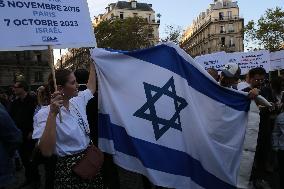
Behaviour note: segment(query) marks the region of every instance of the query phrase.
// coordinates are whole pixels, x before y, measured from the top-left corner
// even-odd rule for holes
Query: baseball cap
[[[223,74],[227,77],[233,78],[235,77],[239,77],[241,73],[241,71],[238,65],[234,63],[230,63],[225,65],[223,70],[222,71]]]

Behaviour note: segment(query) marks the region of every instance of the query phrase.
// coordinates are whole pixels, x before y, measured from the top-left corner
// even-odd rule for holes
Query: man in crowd
[[[221,73],[220,78],[220,85],[224,87],[235,89],[237,89],[237,86],[241,71],[238,65],[233,63],[229,63],[224,66],[224,68]]]
[[[269,188],[269,187],[268,183],[264,180],[266,180],[266,165],[267,165],[269,149],[271,149],[271,128],[268,126],[270,125],[269,120],[270,115],[269,110],[268,108],[260,108],[260,117],[259,130],[257,140],[257,144],[255,153],[254,164],[251,174],[251,179],[255,188]],[[249,85],[247,88],[243,89],[243,91],[248,92],[254,88],[258,89],[259,90],[259,94],[266,98],[268,101],[269,99],[269,89],[264,88],[263,86],[265,79],[266,72],[263,68],[257,67],[259,68],[254,68],[249,71],[247,80]]]
[[[30,95],[28,92],[28,84],[24,81],[20,81],[15,83],[13,87],[13,91],[16,97],[16,99],[12,102],[11,107],[11,115],[17,127],[21,130],[23,137],[23,142],[19,150],[20,156],[22,160],[25,170],[25,183],[22,185],[25,186],[31,185],[35,188],[37,188],[40,182],[37,166],[34,162],[31,161],[32,153],[35,147],[35,142],[32,138],[33,126],[33,117],[35,109],[37,104],[37,100],[35,96]]]
[[[219,75],[217,70],[213,68],[208,68],[207,71],[218,83],[219,80]]]
[[[257,67],[259,68],[254,68],[250,70],[249,71],[247,78],[247,79],[249,86],[244,89],[243,90],[243,91],[248,92],[252,89],[254,88],[261,89],[263,83],[264,83],[266,72],[263,68]]]

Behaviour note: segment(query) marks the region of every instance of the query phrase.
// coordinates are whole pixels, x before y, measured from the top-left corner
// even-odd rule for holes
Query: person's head
[[[46,87],[42,86],[40,86],[37,90],[37,96],[38,104],[44,106],[49,104],[50,102],[50,96],[48,91]]]
[[[89,76],[89,72],[87,70],[83,69],[77,69],[74,73],[74,74],[79,85],[79,91],[82,91],[86,89],[87,88],[86,84],[88,83]]]
[[[236,86],[237,86],[241,71],[238,65],[233,63],[229,63],[224,66],[224,68],[221,73],[220,82],[221,86],[226,87],[231,87],[236,88]]]
[[[16,81],[13,86],[13,92],[17,97],[22,96],[26,94],[27,94],[27,93],[29,89],[28,84],[24,81]]]
[[[55,75],[57,87],[57,90],[61,92],[64,96],[65,99],[69,99],[73,97],[78,95],[78,84],[75,77],[74,73],[66,69],[55,70]],[[52,74],[50,74],[48,82],[48,85],[50,93],[54,93],[55,91],[54,87],[54,83]]]
[[[0,89],[0,99],[3,99],[8,100],[8,96],[4,90]]]
[[[217,82],[219,81],[219,77],[218,72],[216,69],[212,68],[208,68],[207,71]]]
[[[250,70],[249,69],[248,78],[248,82],[251,86],[251,88],[260,88],[264,82],[265,80],[265,78],[266,72],[264,68],[256,67],[258,68],[254,68]]]
[[[278,77],[273,79],[272,78],[270,85],[273,92],[277,94],[281,94],[282,88],[282,81],[280,77]]]

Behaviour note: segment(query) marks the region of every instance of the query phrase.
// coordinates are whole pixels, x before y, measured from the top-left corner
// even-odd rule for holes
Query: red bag
[[[88,147],[86,153],[81,160],[72,167],[72,171],[83,179],[92,179],[96,177],[96,176],[99,172],[103,164],[104,159],[104,155],[96,146],[92,145]]]

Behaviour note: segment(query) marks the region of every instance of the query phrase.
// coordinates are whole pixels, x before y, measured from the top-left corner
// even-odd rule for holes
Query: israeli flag
[[[125,169],[142,174],[149,178],[152,183],[159,186],[182,189],[227,189],[236,188],[242,148],[247,121],[247,117],[250,101],[245,95],[218,85],[205,70],[180,48],[171,43],[166,43],[147,49],[132,52],[110,51],[103,49],[94,49],[91,56],[95,61],[99,84],[99,147],[105,152],[112,154],[117,165]]]

